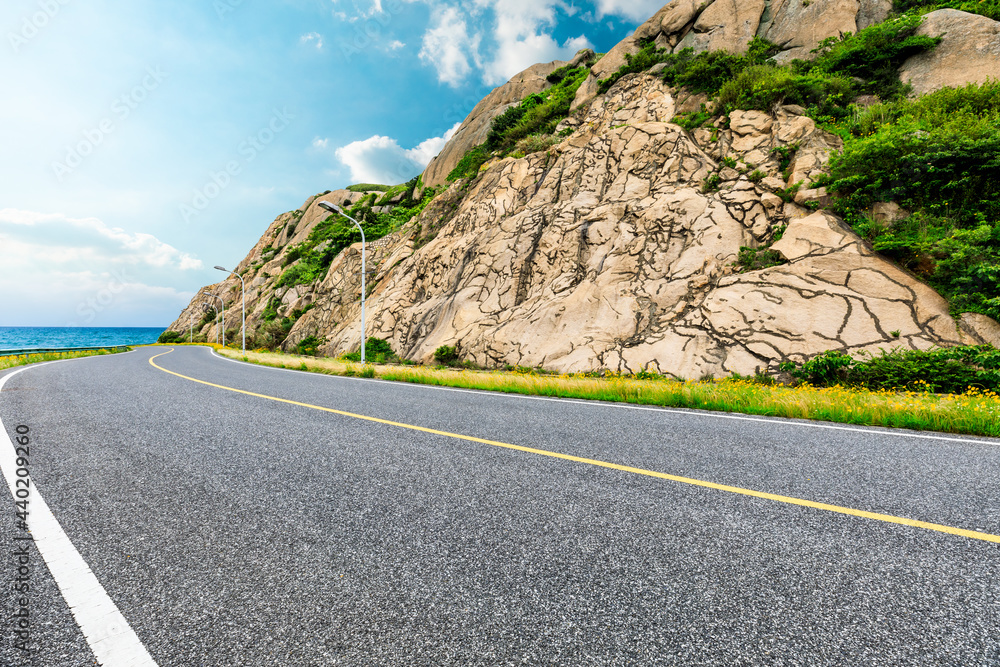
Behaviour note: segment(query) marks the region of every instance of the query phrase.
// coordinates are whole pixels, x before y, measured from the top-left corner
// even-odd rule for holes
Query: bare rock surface
[[[972,344],[989,344],[996,348],[1000,349],[1000,323],[998,323],[987,316],[976,313],[965,313],[961,316],[960,325],[963,332],[970,337]]]
[[[765,0],[716,0],[708,8],[703,11],[693,25],[693,29],[677,43],[676,49],[693,48],[697,51],[725,50],[733,52],[741,52],[746,50],[748,42],[756,36],[764,9],[766,4]]]
[[[989,79],[1000,80],[1000,23],[989,18],[952,9],[942,9],[926,14],[917,34],[943,38],[936,48],[908,59],[901,68],[900,77],[903,82],[912,85],[914,95],[925,94],[944,87],[959,87],[971,82],[984,83]]]

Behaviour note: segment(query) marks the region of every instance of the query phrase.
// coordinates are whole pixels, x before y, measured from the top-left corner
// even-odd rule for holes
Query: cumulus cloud
[[[130,233],[120,228],[112,228],[96,218],[72,218],[59,214],[49,214],[13,209],[2,209],[0,213],[0,233],[9,240],[43,246],[43,255],[62,263],[88,264],[97,261],[114,264],[143,265],[158,268],[173,268],[183,270],[202,269],[202,262],[146,233]],[[9,250],[5,244],[4,255]]]
[[[439,81],[455,87],[461,85],[472,71],[473,63],[479,64],[478,54],[481,38],[478,34],[470,34],[466,20],[460,11],[455,7],[446,7],[433,10],[432,24],[425,34],[419,56],[421,60],[432,65],[437,71]]]
[[[403,149],[395,138],[377,135],[364,140],[351,143],[336,150],[336,156],[350,171],[352,181],[358,183],[378,183],[392,185],[405,182],[425,169],[427,165],[442,149],[462,124],[458,123],[442,136],[427,139],[412,149]]]
[[[557,21],[557,9],[566,12],[565,4],[556,0],[480,0],[491,5],[495,16],[494,36],[497,43],[496,53],[486,67],[483,76],[484,82],[490,85],[497,85],[505,82],[519,72],[536,63],[570,59],[578,50],[592,46],[583,35],[558,43],[549,33]]]
[[[31,317],[35,320],[23,323],[59,326],[115,325],[124,322],[160,325],[161,312],[177,312],[193,296],[169,286],[178,279],[178,273],[205,269],[200,260],[161,241],[151,234],[135,233],[109,226],[95,218],[78,219],[59,214],[49,214],[4,208],[0,213],[0,264],[6,269],[0,276],[0,292],[5,295],[5,307],[11,307],[11,316]]]
[[[665,5],[664,0],[597,0],[597,9],[599,16],[613,15],[623,17],[635,21],[645,21],[651,17]]]
[[[572,16],[580,12],[578,8],[561,0],[475,0],[475,2],[443,6],[428,2],[433,7],[431,23],[424,35],[420,59],[436,68],[440,82],[456,87],[466,82],[475,69],[481,70],[482,81],[490,86],[504,83],[517,73],[536,63],[570,59],[577,51],[593,46],[583,34],[559,42],[552,35],[560,14]],[[487,55],[482,55],[485,37],[490,42]]]

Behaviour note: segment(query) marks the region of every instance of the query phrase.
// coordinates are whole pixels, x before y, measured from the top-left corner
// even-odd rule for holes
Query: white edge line
[[[1000,448],[1000,442],[984,440],[912,433],[887,427],[860,427],[838,426],[812,422],[808,420],[780,419],[692,409],[634,405],[595,400],[588,401],[579,399],[546,397],[486,390],[466,389],[427,384],[393,381],[394,384],[415,388],[492,396],[499,398],[506,398],[576,404],[596,407],[688,415],[698,417],[763,423],[870,434],[874,433],[899,437],[983,445]],[[295,369],[281,368],[237,360],[218,354],[213,348],[209,348],[216,357],[234,363],[293,373],[302,373],[334,379],[364,382],[386,381],[335,375],[327,375]]]
[[[95,656],[103,667],[157,667],[143,644],[61,527],[29,476],[30,491],[28,524],[35,544]],[[16,500],[16,450],[0,417],[0,466],[12,495]],[[77,361],[77,358],[28,365],[3,376],[0,380],[0,390],[12,378],[24,371],[62,361]]]

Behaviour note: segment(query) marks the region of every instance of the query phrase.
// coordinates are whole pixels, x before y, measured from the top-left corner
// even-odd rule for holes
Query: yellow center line
[[[156,369],[186,380],[215,388],[264,399],[367,421],[430,434],[584,464],[746,496],[878,521],[924,529],[994,543],[1000,543],[1000,536],[987,533],[818,502],[721,484],[597,460],[443,431],[329,408],[233,388],[189,377],[166,369],[154,363],[155,359],[170,353],[172,349],[149,359],[149,363]]]

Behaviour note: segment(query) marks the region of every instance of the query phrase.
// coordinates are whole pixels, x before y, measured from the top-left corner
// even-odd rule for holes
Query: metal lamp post
[[[222,346],[225,347],[225,306],[224,301],[221,296],[208,292],[201,292],[200,294],[218,299],[221,304],[222,326],[221,324],[222,334]],[[216,309],[218,316],[219,312],[218,308]],[[218,332],[217,337],[218,339]]]
[[[241,280],[242,290],[242,344],[243,352],[246,353],[245,328],[245,282],[242,276],[234,271],[230,271],[221,266],[215,266],[214,268],[221,271],[226,272],[237,277]]]
[[[362,256],[361,279],[361,361],[364,365],[366,361],[366,356],[365,349],[366,345],[365,328],[365,302],[366,294],[365,271],[365,235],[361,224],[356,220],[347,214],[338,206],[322,200],[318,205],[325,210],[338,214],[352,221],[360,232],[362,237]]]
[[[219,308],[213,304],[208,302],[203,302],[203,306],[206,311],[210,308],[215,310],[217,317],[219,314]],[[217,329],[217,345],[219,341],[219,333]]]

